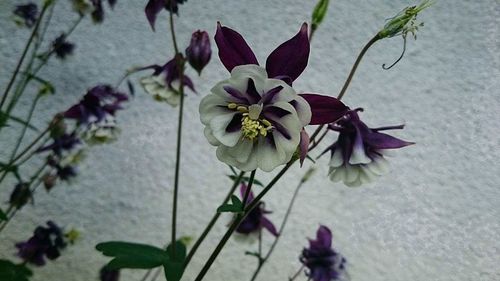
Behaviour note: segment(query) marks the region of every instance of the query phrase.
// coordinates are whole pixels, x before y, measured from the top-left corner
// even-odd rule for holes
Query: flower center
[[[229,109],[235,109],[240,112],[243,113],[243,117],[241,121],[241,130],[244,138],[251,140],[255,139],[260,135],[264,137],[267,136],[268,131],[272,130],[273,128],[272,124],[267,120],[263,118],[259,118],[262,111],[262,106],[254,104],[249,106],[243,105],[238,105],[234,103],[227,104]]]

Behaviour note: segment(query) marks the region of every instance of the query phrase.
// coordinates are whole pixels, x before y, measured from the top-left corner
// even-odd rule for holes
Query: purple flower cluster
[[[47,221],[47,227],[39,226],[35,229],[33,236],[26,241],[18,243],[15,245],[18,250],[18,256],[26,262],[39,266],[43,266],[46,262],[45,258],[52,260],[56,259],[61,255],[60,251],[65,248],[67,244],[65,240],[64,235],[60,227],[51,221]]]
[[[69,42],[66,40],[66,36],[65,34],[61,34],[60,36],[55,39],[52,43],[52,49],[55,54],[57,58],[64,59],[68,56],[72,54],[75,48],[75,47],[74,43]]]
[[[306,274],[309,278],[309,280],[318,281],[326,281],[339,280],[345,272],[346,259],[343,257],[332,248],[332,234],[329,228],[322,225],[317,231],[315,240],[309,240],[309,247],[304,249],[300,258],[301,263],[307,268]]]

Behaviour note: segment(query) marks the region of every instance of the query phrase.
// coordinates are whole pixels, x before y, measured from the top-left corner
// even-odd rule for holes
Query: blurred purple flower
[[[75,48],[75,46],[73,43],[66,41],[66,36],[65,34],[61,34],[60,36],[55,39],[52,43],[52,48],[57,57],[61,59],[65,59],[66,57],[67,56],[72,54]]]
[[[325,281],[340,280],[345,271],[345,267],[346,259],[343,257],[332,248],[332,235],[330,230],[328,227],[321,225],[317,231],[316,240],[309,239],[309,248],[303,249],[300,259],[301,263],[307,267],[306,275],[309,277],[309,280],[318,281]]]
[[[100,281],[118,281],[120,276],[120,271],[118,270],[108,269],[105,265],[100,271]]]
[[[143,68],[146,69],[153,69],[154,71],[152,75],[144,77],[140,81],[146,92],[152,95],[157,101],[165,101],[173,106],[177,106],[180,101],[180,95],[178,91],[179,87],[181,71],[182,71],[178,65],[178,61],[185,60],[180,53],[177,56],[170,60],[163,66],[153,65]],[[196,93],[192,80],[187,76],[183,74],[183,84]]]
[[[77,137],[75,133],[67,134],[69,133],[64,133],[64,134],[55,138],[54,138],[52,143],[41,148],[36,151],[38,152],[42,152],[46,151],[51,150],[58,156],[62,156],[63,152],[72,150],[76,146],[81,143],[80,139]]]
[[[212,51],[211,52],[210,40],[207,32],[198,30],[192,34],[190,45],[186,48],[186,56],[189,63],[195,70],[197,70],[198,74],[201,74],[202,69],[207,65],[210,60]]]
[[[114,118],[116,111],[122,109],[122,103],[128,100],[127,95],[117,91],[109,85],[99,85],[89,90],[87,93],[79,103],[73,106],[62,114],[65,118],[78,120],[77,121],[81,124],[97,123],[106,119],[107,118]]]
[[[161,11],[163,9],[167,9],[165,10],[171,11],[176,14],[178,14],[178,4],[182,4],[188,0],[149,0],[145,8],[145,12],[147,19],[149,22],[154,32],[155,28],[155,24],[157,16]]]
[[[380,132],[381,131],[395,129],[403,129],[403,125],[376,128],[370,128],[364,123],[360,119],[357,113],[360,109],[349,111],[344,118],[334,124],[329,124],[329,129],[340,133],[339,134],[337,141],[325,150],[323,153],[330,151],[331,155],[329,176],[331,180],[335,182],[342,181],[348,186],[352,187],[371,182],[377,177],[386,173],[388,169],[388,162],[384,157],[388,150],[401,148],[415,143],[405,141]]]
[[[14,14],[17,18],[16,20],[21,23],[28,27],[32,27],[36,22],[38,17],[38,6],[31,2],[30,3],[22,5],[17,5],[13,12]]]
[[[91,0],[92,6],[93,6],[93,10],[91,14],[93,21],[97,23],[101,23],[104,19],[104,14],[105,16],[103,5],[103,0]],[[109,0],[107,1],[111,8],[114,8],[115,4],[116,4],[117,0]]]
[[[272,213],[264,209],[264,203],[260,202],[258,206],[253,209],[248,215],[240,224],[235,232],[246,235],[253,234],[257,233],[263,228],[267,229],[273,236],[279,236],[276,228],[274,224],[264,215]],[[248,199],[245,203],[245,206],[249,204],[254,200],[254,196],[253,192],[250,192]],[[242,200],[247,189],[246,185],[242,184],[240,189]]]
[[[66,243],[61,229],[52,221],[47,222],[47,227],[40,226],[35,229],[33,236],[26,241],[18,243],[15,245],[18,250],[18,256],[26,262],[39,266],[43,266],[46,262],[45,257],[51,260],[57,259],[60,255],[60,251],[66,247]]]

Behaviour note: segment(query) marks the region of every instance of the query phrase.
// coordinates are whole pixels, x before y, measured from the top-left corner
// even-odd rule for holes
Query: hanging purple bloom
[[[100,271],[100,281],[118,281],[120,276],[120,271],[118,270],[108,269],[105,265]]]
[[[16,17],[16,22],[23,24],[28,27],[32,27],[36,22],[38,17],[38,6],[31,2],[30,3],[23,5],[17,5],[13,12]]]
[[[305,248],[302,253],[300,260],[307,268],[306,274],[309,278],[309,280],[316,281],[325,281],[340,280],[343,276],[345,272],[345,267],[346,259],[343,257],[332,248],[332,235],[330,230],[328,227],[321,225],[317,231],[316,240],[309,239],[309,248]]]
[[[171,11],[176,14],[178,14],[178,4],[182,4],[188,0],[149,0],[145,8],[145,12],[147,19],[150,24],[154,32],[155,28],[155,24],[157,16],[161,11],[163,9],[167,9],[165,10]]]
[[[96,23],[100,23],[103,22],[105,14],[103,6],[103,0],[90,0],[91,4],[92,4],[93,10],[91,13],[92,20]],[[83,4],[77,3],[76,7],[81,9],[77,9],[77,10],[82,11],[86,10],[85,5],[86,4]],[[115,4],[116,4],[117,0],[107,0],[108,3],[111,8],[114,8]]]
[[[140,81],[146,92],[152,95],[157,101],[165,101],[175,107],[180,103],[180,95],[178,91],[180,83],[181,68],[178,65],[178,61],[185,60],[180,53],[179,55],[170,60],[164,66],[153,65],[145,68],[145,69],[150,68],[154,70],[152,75],[144,77]],[[184,74],[183,77],[183,84],[196,93],[192,80]]]
[[[18,256],[26,262],[39,266],[46,265],[45,257],[51,260],[57,259],[60,255],[60,251],[66,247],[66,242],[61,229],[52,221],[47,222],[47,227],[40,226],[36,228],[32,237],[25,242],[20,242],[15,245],[18,250]]]
[[[337,141],[325,150],[323,153],[330,151],[331,155],[329,176],[331,180],[335,182],[342,181],[348,186],[352,187],[359,186],[364,183],[368,183],[372,181],[377,177],[386,173],[388,169],[388,162],[384,157],[388,150],[401,148],[415,143],[405,141],[380,132],[381,131],[395,129],[403,129],[403,125],[375,128],[370,128],[360,120],[357,111],[360,109],[349,111],[343,119],[334,124],[329,124],[329,129],[339,133]]]
[[[217,156],[221,161],[245,171],[254,170],[258,168],[269,172],[278,166],[289,162],[299,145],[301,132],[304,126],[308,125],[311,119],[311,109],[306,100],[297,94],[290,85],[302,72],[307,64],[309,52],[308,28],[305,23],[294,37],[282,44],[268,56],[265,68],[259,66],[256,57],[241,35],[232,29],[222,26],[218,23],[215,40],[219,49],[219,57],[224,65],[231,73],[231,78],[220,82],[211,90],[212,94],[208,95],[200,102],[200,119],[205,126],[205,135],[212,145],[217,146]]]
[[[201,74],[202,69],[207,65],[210,60],[212,51],[211,52],[210,40],[207,32],[198,30],[192,34],[192,36],[190,44],[186,50],[186,56],[189,63],[195,70],[197,70],[198,74]]]
[[[79,138],[77,137],[75,133],[67,134],[69,133],[64,133],[64,134],[55,138],[54,138],[52,143],[41,148],[37,150],[38,153],[46,151],[51,150],[58,156],[62,156],[63,152],[71,151],[73,149],[78,145],[82,143],[81,142]]]
[[[66,41],[66,36],[65,34],[61,34],[60,36],[55,39],[52,43],[52,46],[53,50],[57,57],[61,59],[65,59],[66,57],[67,56],[72,54],[74,50],[75,46],[73,43]]]
[[[62,114],[65,118],[78,120],[77,121],[81,124],[97,123],[109,118],[113,119],[117,110],[122,109],[122,103],[128,100],[128,97],[124,94],[115,90],[115,89],[108,85],[99,85],[87,91],[87,93],[79,103],[73,106]]]
[[[27,183],[21,182],[17,184],[16,185],[10,196],[9,200],[9,204],[13,207],[17,209],[20,209],[29,202],[30,199],[32,199],[32,193],[30,189],[30,185]]]
[[[263,228],[267,229],[273,236],[278,236],[277,230],[273,223],[264,215],[272,213],[269,211],[265,210],[263,202],[260,202],[258,206],[252,210],[244,220],[240,224],[236,230],[236,232],[242,234],[247,235],[259,233],[259,231]],[[245,206],[249,204],[253,201],[254,197],[253,191],[249,193],[248,199],[245,203]],[[240,189],[242,200],[244,197],[244,195],[248,187],[244,184],[242,184]]]

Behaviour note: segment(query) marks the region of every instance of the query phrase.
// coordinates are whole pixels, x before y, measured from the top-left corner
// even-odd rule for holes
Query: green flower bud
[[[410,32],[416,39],[416,32],[420,26],[423,26],[423,23],[417,23],[416,20],[417,15],[419,12],[432,5],[435,2],[432,0],[424,0],[417,6],[412,6],[406,8],[388,21],[384,27],[378,34],[380,39],[393,37],[401,35],[405,36]]]

